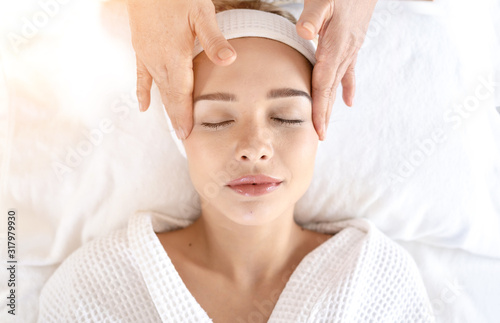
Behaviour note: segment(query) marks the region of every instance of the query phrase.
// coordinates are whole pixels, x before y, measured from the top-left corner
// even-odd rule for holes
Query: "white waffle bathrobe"
[[[434,322],[432,309],[418,270],[413,260],[405,250],[380,232],[372,223],[362,219],[353,219],[339,222],[310,224],[304,227],[320,232],[335,234],[303,258],[290,277],[275,306],[268,322]],[[152,220],[152,214],[138,212],[130,218],[128,228],[117,231],[107,237],[94,240],[74,252],[56,271],[44,287],[40,297],[39,322],[213,322],[186,287],[154,232],[158,232],[161,225]],[[258,320],[259,313],[254,313],[253,317],[244,319]],[[266,307],[265,299],[260,306]]]

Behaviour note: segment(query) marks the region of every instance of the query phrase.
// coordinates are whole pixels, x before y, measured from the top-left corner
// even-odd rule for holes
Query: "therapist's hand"
[[[126,0],[129,17],[133,46],[136,53],[137,65],[137,94],[141,111],[146,111],[150,104],[150,93],[153,79],[160,90],[163,103],[178,137],[184,139],[190,134],[193,125],[192,106],[193,79],[192,58],[195,37],[197,36],[206,54],[213,63],[223,66],[231,64],[236,58],[236,52],[224,37],[217,26],[214,6],[211,0]]]
[[[363,43],[366,32],[377,0],[304,0],[304,9],[296,26],[298,35],[306,39],[312,39],[319,33],[318,48],[316,54],[317,62],[314,68],[312,77],[313,117],[313,122],[320,139],[325,140],[326,130],[329,122],[332,106],[334,102],[338,85],[342,81],[344,102],[351,107],[355,90],[355,75],[354,71],[358,52]],[[309,22],[312,30],[308,30],[303,24]]]

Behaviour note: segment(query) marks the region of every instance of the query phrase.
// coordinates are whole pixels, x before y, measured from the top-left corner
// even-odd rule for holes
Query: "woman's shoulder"
[[[408,253],[401,247],[384,233],[370,220],[363,218],[350,218],[336,221],[328,221],[312,222],[302,225],[306,229],[322,234],[332,235],[333,239],[336,240],[336,245],[342,244],[351,247],[365,248],[369,245],[372,247],[395,249],[399,256],[406,256]]]
[[[133,261],[133,255],[130,249],[126,228],[122,228],[112,232],[105,236],[98,237],[84,244],[76,250],[61,264],[60,268],[68,267],[81,268],[91,267],[97,265],[103,266],[121,264],[125,262]]]
[[[119,229],[105,236],[96,238],[86,243],[76,250],[65,259],[54,272],[43,288],[42,293],[56,289],[60,290],[68,287],[77,288],[98,282],[110,278],[116,269],[124,268],[124,265],[130,266],[134,265],[133,255],[130,251],[126,229]],[[71,285],[66,284],[71,281]]]
[[[322,232],[336,232],[327,246],[329,249],[327,253],[333,256],[329,263],[333,269],[331,273],[332,278],[323,296],[329,299],[334,295],[343,299],[348,303],[356,304],[357,310],[345,314],[354,321],[363,321],[362,315],[367,315],[367,310],[372,310],[381,316],[375,321],[397,321],[432,322],[432,310],[428,296],[417,266],[410,254],[401,246],[382,232],[371,221],[364,219],[351,219],[335,223],[316,225],[316,229],[321,229]]]
[[[115,231],[106,236],[97,238],[85,244],[70,255],[56,270],[44,286],[41,292],[39,302],[39,322],[55,322],[63,320],[78,322],[87,322],[107,320],[121,320],[130,321],[130,315],[135,315],[126,308],[139,306],[155,313],[152,304],[130,245],[127,234],[127,229],[123,228]]]
[[[362,218],[354,218],[335,222],[324,222],[310,223],[306,227],[322,233],[333,234],[331,241],[327,241],[330,249],[344,249],[346,257],[358,265],[364,265],[372,270],[380,268],[382,274],[389,276],[394,275],[396,271],[404,272],[410,275],[418,276],[418,270],[415,262],[411,256],[405,249],[379,229],[372,221]],[[358,261],[363,258],[362,262]]]

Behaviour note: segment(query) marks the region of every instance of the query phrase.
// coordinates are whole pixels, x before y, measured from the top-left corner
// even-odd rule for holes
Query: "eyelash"
[[[205,127],[216,129],[232,122],[233,121],[223,121],[225,122],[217,123],[202,123],[201,125]],[[290,120],[278,118],[271,118],[282,124],[300,124],[304,121],[302,120]]]

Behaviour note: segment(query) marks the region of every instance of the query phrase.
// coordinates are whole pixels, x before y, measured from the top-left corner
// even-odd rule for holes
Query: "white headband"
[[[311,62],[314,67],[316,62],[315,53],[317,47],[315,41],[302,39],[296,32],[296,26],[286,18],[276,14],[254,9],[233,9],[216,13],[217,24],[222,33],[227,40],[231,39],[247,37],[257,37],[266,38],[279,41],[295,49]],[[185,150],[182,141],[177,138],[175,131],[167,114],[165,109],[163,109],[166,117],[170,133],[177,147],[182,155],[186,157]],[[193,59],[204,50],[196,37],[193,53]]]
[[[316,49],[314,41],[302,39],[296,32],[296,26],[286,18],[277,14],[251,9],[234,9],[220,12],[216,14],[217,23],[226,40],[237,38],[250,37],[258,37],[271,39],[279,41],[295,49],[310,61],[314,67],[316,61],[315,55]],[[196,38],[193,53],[193,60],[203,49],[199,42],[198,38]]]

